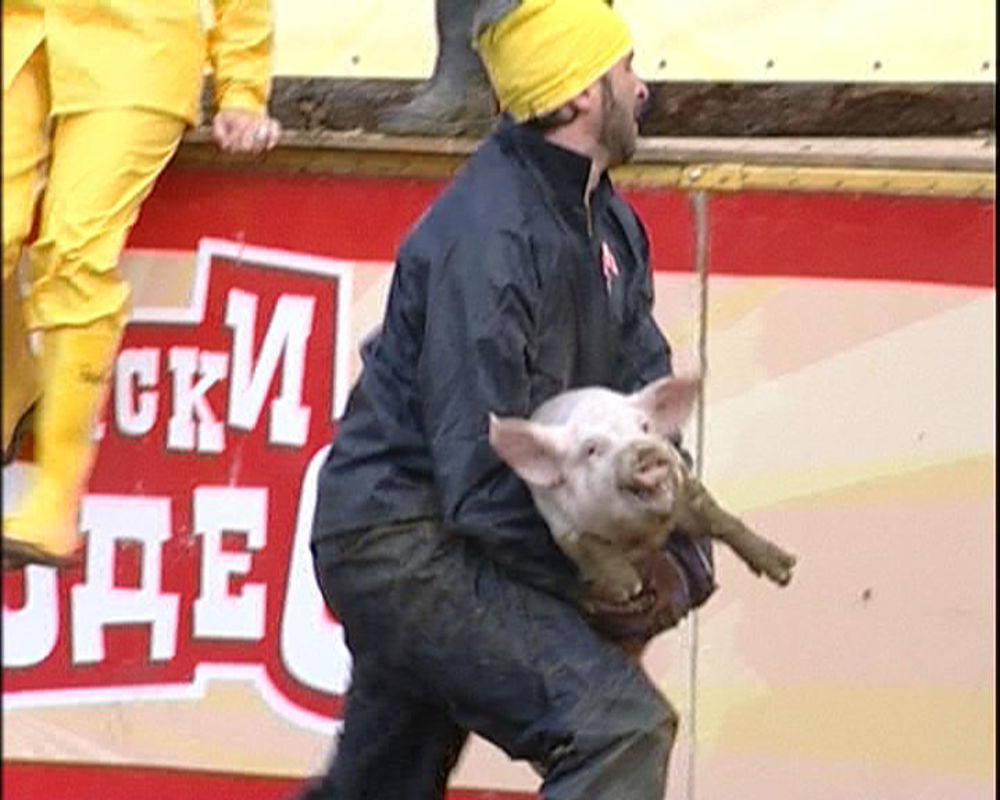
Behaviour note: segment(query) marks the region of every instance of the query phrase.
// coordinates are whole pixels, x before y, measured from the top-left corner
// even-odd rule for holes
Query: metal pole
[[[708,241],[709,237],[708,196],[704,191],[697,191],[692,196],[692,201],[695,232],[695,269],[698,281],[699,310],[698,319],[698,343],[697,347],[698,369],[703,376],[707,374],[707,320],[708,298]],[[690,745],[688,751],[688,769],[687,800],[695,800],[697,741],[696,715],[697,705],[696,701],[698,654],[698,613],[694,610],[689,617],[689,646],[690,650],[688,682],[688,716],[690,727]],[[697,405],[695,450],[695,472],[700,480],[703,472],[704,450],[704,388],[702,388]]]

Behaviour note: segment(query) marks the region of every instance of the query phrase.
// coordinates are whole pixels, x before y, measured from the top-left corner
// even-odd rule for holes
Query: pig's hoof
[[[643,585],[640,579],[632,583],[624,584],[620,583],[595,586],[591,592],[594,597],[598,598],[600,602],[614,606],[626,604],[634,600],[642,594]]]
[[[637,581],[636,583],[630,586],[616,590],[612,594],[616,602],[625,604],[634,600],[642,594],[643,588],[641,581]]]
[[[787,586],[790,582],[792,578],[792,569],[796,562],[796,558],[792,555],[775,548],[774,558],[768,565],[766,572],[769,578],[781,586]]]

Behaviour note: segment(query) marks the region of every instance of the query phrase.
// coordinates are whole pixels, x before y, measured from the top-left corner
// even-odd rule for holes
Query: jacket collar
[[[508,143],[517,149],[535,175],[541,178],[562,214],[567,220],[575,225],[587,226],[587,214],[584,200],[592,163],[590,158],[550,142],[541,132],[529,125],[515,123],[509,118],[504,118],[496,134],[502,143]],[[606,172],[601,175],[592,197],[592,205],[602,202],[612,187]]]

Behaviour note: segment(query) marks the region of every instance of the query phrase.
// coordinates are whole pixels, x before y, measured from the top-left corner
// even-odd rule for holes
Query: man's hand
[[[216,113],[213,123],[213,139],[222,150],[228,153],[259,154],[273,148],[278,142],[281,132],[281,127],[278,121],[266,115],[239,109],[222,109]]]
[[[669,550],[660,550],[649,559],[643,569],[643,590],[635,598],[620,604],[588,602],[584,609],[584,616],[592,627],[605,638],[631,652],[638,650],[660,632],[674,627],[690,611],[691,605],[687,580],[678,559]]]

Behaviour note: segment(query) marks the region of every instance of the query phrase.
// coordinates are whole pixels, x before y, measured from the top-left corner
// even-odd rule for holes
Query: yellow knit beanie
[[[603,0],[521,0],[517,7],[479,33],[475,42],[499,101],[500,107],[519,121],[541,116],[555,110],[592,84],[633,49],[631,33],[621,16]]]

